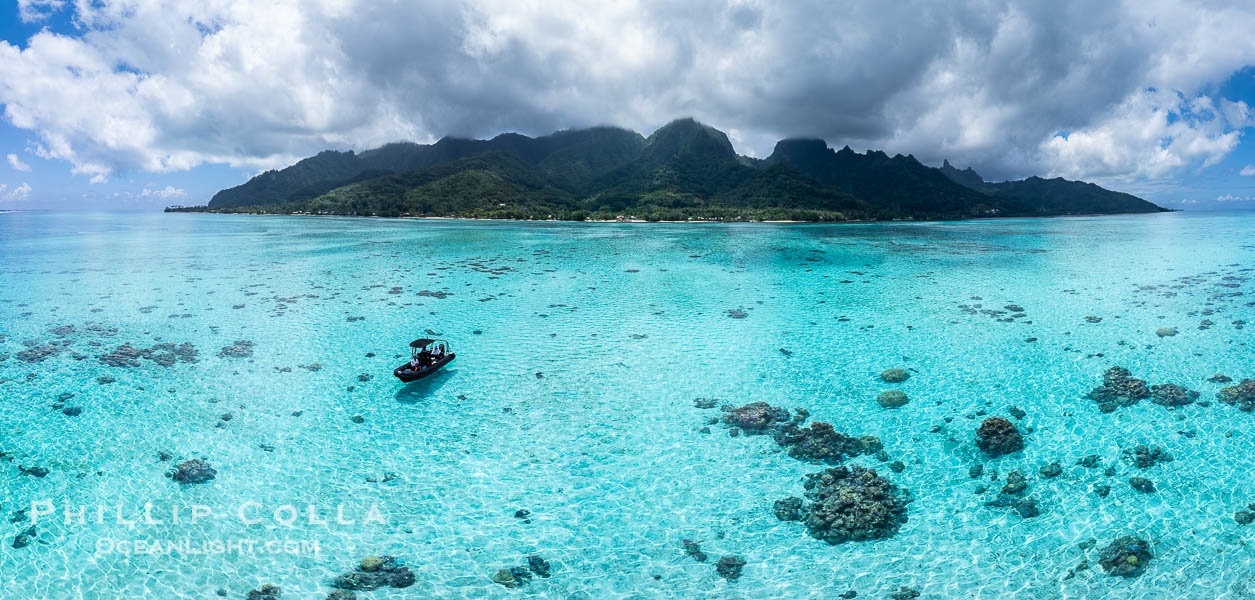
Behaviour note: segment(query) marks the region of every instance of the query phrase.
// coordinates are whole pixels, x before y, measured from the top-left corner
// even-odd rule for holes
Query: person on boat
[[[410,371],[417,371],[421,370],[421,364],[419,356],[415,355],[408,364],[408,366]]]
[[[436,346],[432,353],[432,359],[433,363],[438,362],[444,357],[445,349],[443,344]]]

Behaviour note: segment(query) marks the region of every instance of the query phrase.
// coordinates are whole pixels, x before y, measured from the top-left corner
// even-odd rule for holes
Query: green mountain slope
[[[555,186],[577,193],[586,193],[596,177],[629,162],[639,154],[646,144],[645,139],[638,133],[610,127],[600,127],[586,130],[559,132],[549,136],[554,147],[534,164],[549,177]]]
[[[972,189],[1027,206],[1036,214],[1047,215],[1143,213],[1165,212],[1163,208],[1132,195],[1108,190],[1092,183],[1066,180],[1062,178],[1047,179],[1032,177],[1023,180],[994,183],[985,182],[971,167],[961,171],[945,161],[940,171],[953,181]]]
[[[236,207],[277,205],[310,198],[345,184],[388,173],[398,173],[454,161],[473,155],[489,152],[506,152],[529,164],[549,163],[548,173],[567,189],[583,186],[596,174],[624,163],[637,155],[645,140],[637,133],[610,127],[598,127],[584,130],[562,131],[538,139],[511,133],[502,134],[488,141],[446,137],[433,144],[395,143],[359,153],[326,151],[282,170],[265,172],[242,185],[218,192],[208,204],[211,209],[227,209]],[[311,196],[311,190],[321,190]]]
[[[367,169],[362,166],[358,156],[351,152],[324,151],[315,156],[304,159],[295,164],[280,171],[274,170],[263,172],[242,185],[220,191],[212,199],[209,206],[215,208],[226,208],[275,204],[286,202],[293,193],[323,184],[347,182]]]
[[[751,208],[797,209],[839,212],[850,218],[864,218],[872,213],[871,206],[851,195],[820,184],[804,175],[801,171],[789,164],[780,164],[767,167],[754,173],[752,177],[730,190],[719,195],[718,200],[728,206]]]
[[[320,214],[399,216],[406,214],[417,216],[440,216],[454,214],[468,216],[521,215],[525,218],[537,211],[548,214],[557,209],[568,210],[572,201],[569,193],[550,185],[541,173],[508,152],[496,151],[473,155],[450,162],[396,174],[391,174],[340,187],[314,199],[289,205],[287,210]]]
[[[822,140],[781,140],[767,160],[768,164],[789,163],[819,182],[855,196],[867,203],[883,218],[957,218],[1021,214],[1023,208],[957,184],[935,169],[919,163],[913,156],[891,156],[875,150],[860,155],[847,147],[835,152]]]
[[[696,200],[710,199],[720,193],[736,187],[753,176],[754,170],[741,164],[726,136],[721,132],[690,119],[681,119],[665,125],[650,136],[636,157],[620,167],[604,174],[594,182],[594,187],[590,192],[603,192],[640,198],[682,196],[689,196]]]
[[[779,142],[767,160],[739,156],[725,133],[689,118],[671,122],[647,137],[612,126],[564,131],[536,138],[509,133],[486,140],[445,138],[431,145],[396,143],[361,152],[323,152],[285,169],[263,173],[243,185],[218,192],[208,206],[182,210],[396,216],[453,216],[529,218],[612,218],[625,215],[648,219],[788,219],[817,220],[909,218],[931,219],[1088,213],[1147,212],[1163,210],[1141,199],[1080,182],[1031,178],[1020,182],[986,183],[971,168],[961,172],[946,162],[940,170],[921,164],[913,157],[870,151],[859,155],[847,147],[837,152],[818,139],[792,139]]]
[[[455,161],[377,177],[336,188],[316,198],[267,207],[235,210],[319,214],[393,216],[464,216],[469,217],[543,219],[614,218],[623,213],[650,220],[681,220],[691,217],[717,219],[835,220],[845,218],[843,212],[853,211],[861,215],[865,205],[848,195],[820,186],[785,164],[759,171],[733,163],[729,167],[741,170],[737,179],[743,183],[712,197],[676,177],[664,185],[632,192],[608,191],[583,198],[555,185],[545,167],[529,165],[508,152],[498,151],[472,155]],[[633,189],[636,185],[626,181],[620,188]],[[670,172],[664,164],[660,169]]]
[[[1167,212],[1163,208],[1135,196],[1105,189],[1093,183],[1066,180],[1061,178],[1047,179],[1032,177],[1025,180],[988,184],[994,195],[1026,204],[1034,208],[1041,215],[1148,213]]]

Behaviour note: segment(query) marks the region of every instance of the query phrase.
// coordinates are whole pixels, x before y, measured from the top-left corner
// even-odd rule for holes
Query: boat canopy
[[[422,338],[413,341],[408,345],[412,348],[422,348],[427,346],[439,340],[426,338]]]

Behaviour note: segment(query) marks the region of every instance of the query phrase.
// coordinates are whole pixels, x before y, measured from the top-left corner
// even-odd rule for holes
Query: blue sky
[[[325,149],[365,149],[398,139],[429,143],[445,135],[488,137],[507,130],[536,136],[562,129],[612,123],[647,133],[674,118],[690,115],[727,132],[740,153],[764,157],[780,137],[822,137],[832,145],[913,154],[928,164],[971,166],[991,181],[1037,175],[1089,180],[1173,207],[1193,210],[1255,208],[1255,10],[1241,2],[1186,3],[1167,0],[1121,3],[960,0],[953,2],[695,0],[685,3],[644,0],[593,4],[549,3],[541,7],[502,0],[400,3],[335,0],[211,3],[183,0],[0,0],[0,208],[156,209],[171,204],[202,204],[218,190]]]
[[[30,141],[37,139],[28,131],[19,129],[7,123],[0,123],[0,153],[6,160],[0,164],[0,185],[6,185],[0,196],[26,185],[32,190],[24,200],[0,201],[0,209],[154,210],[177,204],[203,204],[217,191],[246,181],[255,171],[233,168],[224,164],[205,164],[187,170],[164,173],[151,173],[138,170],[120,171],[104,182],[93,184],[88,176],[72,175],[72,165],[64,160],[44,160],[26,150]],[[18,161],[30,170],[24,171],[15,168],[7,159],[9,154],[16,155]]]
[[[1157,182],[1165,188],[1164,192],[1150,191],[1144,195],[1168,206],[1190,210],[1210,209],[1223,210],[1255,208],[1255,132],[1249,127],[1238,130],[1242,135],[1238,144],[1217,164],[1205,168],[1201,165],[1182,171],[1180,175],[1158,182],[1150,181],[1148,188],[1153,188]],[[1245,67],[1214,87],[1213,95],[1255,105],[1255,67]],[[1247,175],[1241,175],[1245,168]]]
[[[90,177],[70,174],[74,165],[64,160],[45,160],[29,151],[31,144],[40,141],[37,132],[17,128],[7,119],[0,119],[0,171],[0,199],[27,184],[32,189],[25,200],[0,201],[0,209],[11,208],[33,209],[154,210],[172,204],[200,204],[221,188],[236,185],[256,173],[245,169],[236,169],[223,164],[204,164],[188,170],[164,173],[151,173],[136,169],[121,171],[102,183],[90,184]],[[18,3],[0,1],[0,39],[17,46],[24,46],[30,37],[45,31],[68,36],[81,36],[85,31],[74,24],[72,10],[52,11],[47,18],[28,23],[19,18]],[[7,157],[15,154],[18,163],[29,170],[17,169]]]

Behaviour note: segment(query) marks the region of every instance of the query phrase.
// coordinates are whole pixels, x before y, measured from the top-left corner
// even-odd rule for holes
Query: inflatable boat
[[[412,361],[408,361],[394,369],[394,376],[404,383],[409,383],[427,377],[442,368],[457,357],[450,349],[449,343],[445,340],[422,338],[409,343],[412,359],[417,360],[420,365],[418,369],[412,369]]]

